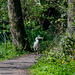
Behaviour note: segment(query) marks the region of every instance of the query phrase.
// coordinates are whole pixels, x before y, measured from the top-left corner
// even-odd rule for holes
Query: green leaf
[[[41,5],[42,5],[46,4],[46,0],[40,0]]]

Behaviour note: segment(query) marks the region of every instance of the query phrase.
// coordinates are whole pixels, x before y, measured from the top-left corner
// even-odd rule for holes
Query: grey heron
[[[39,37],[39,36],[35,38],[35,42],[34,43],[33,48],[36,54],[39,54],[40,44],[39,43],[39,39],[43,39],[43,37]]]

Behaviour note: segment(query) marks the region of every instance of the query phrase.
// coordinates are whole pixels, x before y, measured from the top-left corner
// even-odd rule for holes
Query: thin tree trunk
[[[27,50],[31,51],[29,50],[31,50],[29,44],[27,40],[26,41],[27,36],[25,32],[24,25],[22,17],[22,12],[21,7],[20,0],[8,0],[8,9],[10,22],[10,29],[12,37],[12,41],[14,45],[16,45],[20,48]]]
[[[75,23],[75,0],[68,0],[68,25],[67,32],[69,33],[69,37],[72,37],[74,30],[74,24],[72,23]]]
[[[25,10],[26,12],[25,6],[26,0],[23,0],[23,19],[25,19]]]

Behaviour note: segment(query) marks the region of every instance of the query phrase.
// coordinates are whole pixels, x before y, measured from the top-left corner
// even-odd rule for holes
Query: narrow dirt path
[[[0,62],[0,75],[30,75],[28,72],[27,68],[28,68],[36,63],[33,62],[36,62],[38,57],[40,56],[38,55],[32,54],[28,54],[26,55],[15,59],[7,60]]]

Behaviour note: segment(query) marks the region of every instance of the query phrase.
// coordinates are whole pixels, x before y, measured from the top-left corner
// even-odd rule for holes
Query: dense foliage
[[[56,51],[55,52],[49,51],[51,52],[45,52],[40,59],[38,63],[31,68],[30,68],[32,75],[74,75],[75,73],[75,60],[70,56],[69,56],[65,58],[64,54]]]
[[[30,43],[31,48],[32,48],[34,40],[35,37],[39,35],[43,37],[44,37],[44,38],[41,44],[41,50],[45,50],[46,48],[49,44],[50,43],[51,43],[55,36],[58,36],[64,32],[67,26],[66,22],[67,18],[66,12],[67,14],[65,7],[67,7],[67,2],[65,1],[64,0],[63,4],[59,4],[62,2],[58,1],[56,5],[54,2],[48,2],[42,5],[35,4],[37,3],[33,0],[26,0],[25,2],[22,0],[21,0],[23,11],[23,17],[25,21],[24,20],[26,32],[28,36],[28,39]],[[65,6],[63,8],[63,6],[65,2]],[[61,6],[61,7],[58,6],[62,5]],[[42,0],[44,1],[46,0]]]
[[[30,46],[33,52],[33,44],[35,40],[35,37],[38,36],[38,35],[43,37],[44,39],[40,41],[41,48],[40,49],[40,53],[42,53],[41,57],[40,58],[38,63],[31,68],[31,71],[32,75],[75,75],[75,55],[74,57],[75,51],[75,34],[73,34],[72,38],[68,38],[67,35],[68,33],[65,34],[65,33],[67,26],[67,12],[68,4],[67,0],[40,0],[41,4],[42,5],[38,5],[38,0],[36,0],[36,2],[33,0],[21,0],[21,4],[23,15],[24,24],[26,32],[27,36],[28,34],[27,40],[29,41],[30,45]],[[9,20],[8,18],[7,1],[5,0],[1,0],[0,5],[0,37],[0,60],[9,59],[13,58],[14,57],[20,56],[22,54],[26,53],[26,51],[22,51],[12,44],[12,40],[10,32]]]

